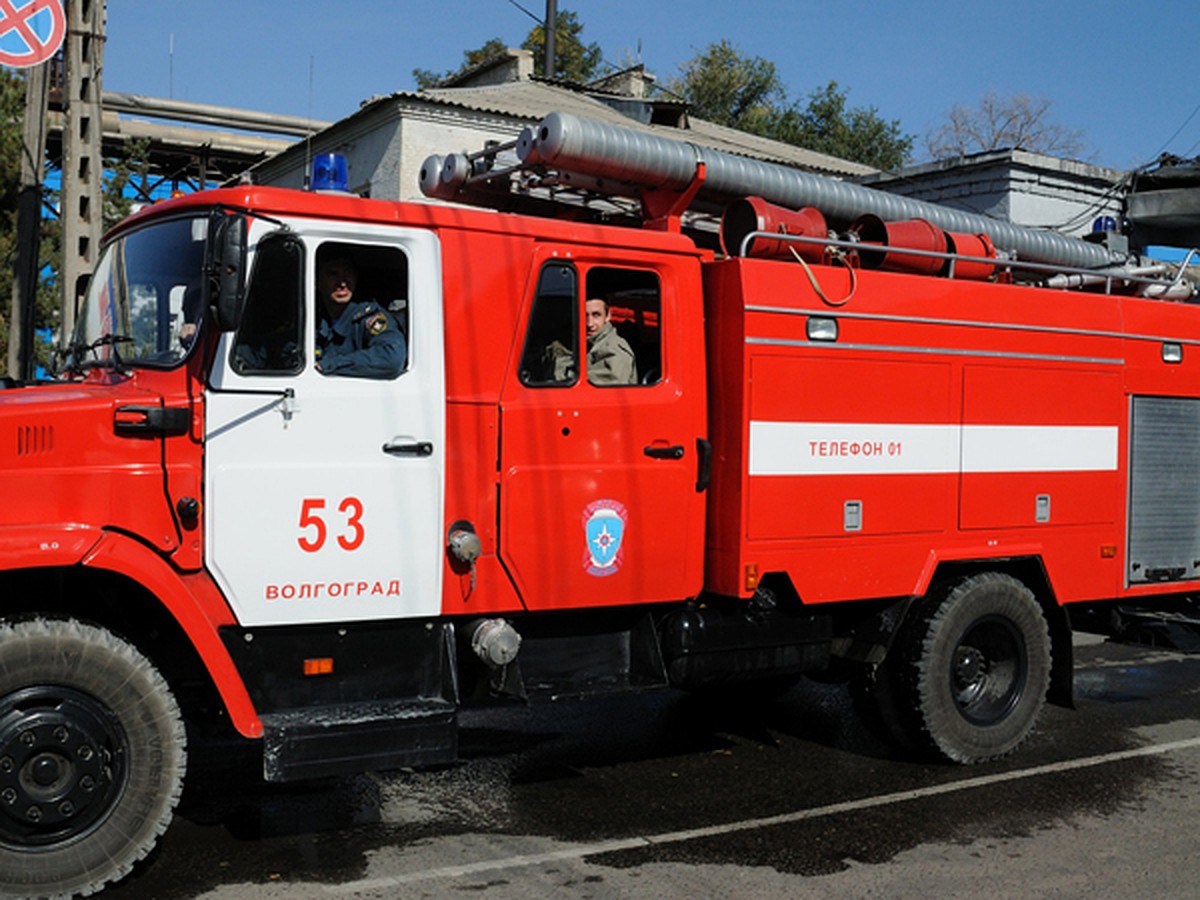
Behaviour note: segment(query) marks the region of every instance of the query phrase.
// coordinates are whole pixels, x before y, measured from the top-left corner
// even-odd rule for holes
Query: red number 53
[[[301,535],[296,541],[304,552],[315,553],[323,548],[329,535],[325,512],[326,502],[325,498],[307,498],[302,501],[299,519],[300,530],[313,529],[310,533]],[[362,524],[363,508],[362,502],[357,497],[345,497],[337,507],[337,511],[342,514],[342,519],[336,525],[341,527],[336,537],[337,544],[345,551],[353,551],[359,548],[364,541],[365,531]]]

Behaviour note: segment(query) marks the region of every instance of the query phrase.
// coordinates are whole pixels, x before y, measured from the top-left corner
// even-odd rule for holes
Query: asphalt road
[[[263,785],[255,779],[253,761],[227,747],[193,755],[191,788],[154,861],[105,895],[117,898],[508,897],[547,896],[593,897],[1016,896],[1195,896],[1200,875],[1200,706],[1200,656],[1086,641],[1076,649],[1077,710],[1048,708],[1035,735],[1009,760],[973,767],[930,765],[899,757],[858,724],[845,688],[807,682],[782,697],[762,704],[719,705],[674,692],[473,714],[464,724],[458,766],[438,771],[381,773],[295,785]]]

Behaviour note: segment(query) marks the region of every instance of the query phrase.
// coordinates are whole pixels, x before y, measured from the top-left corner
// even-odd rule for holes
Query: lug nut
[[[69,737],[69,730],[64,726],[60,725],[55,728],[53,734],[56,740],[61,743],[65,743]]]
[[[91,759],[93,755],[93,751],[91,747],[85,744],[80,746],[77,752],[79,757],[86,762]]]
[[[36,737],[33,732],[28,730],[21,733],[20,738],[21,742],[28,746],[32,746],[36,742]]]
[[[64,801],[59,805],[58,809],[61,815],[70,817],[74,813],[75,809],[73,805],[70,801]]]
[[[80,779],[79,786],[86,791],[90,791],[94,789],[95,785],[94,779],[89,775],[85,775]]]
[[[14,788],[9,787],[0,792],[0,800],[9,805],[12,805],[17,800],[17,793]]]
[[[14,762],[11,756],[6,755],[0,758],[0,771],[7,773],[11,773],[14,769]]]
[[[32,806],[27,811],[26,816],[31,822],[39,822],[43,814],[38,806]]]

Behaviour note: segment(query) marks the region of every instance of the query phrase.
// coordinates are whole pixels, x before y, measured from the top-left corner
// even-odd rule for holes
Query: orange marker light
[[[303,661],[304,676],[328,675],[333,673],[333,658],[310,658]]]
[[[1116,545],[1101,545],[1100,550],[1100,555],[1102,559],[1109,559],[1116,558],[1117,554],[1117,549]]]
[[[758,565],[755,563],[747,563],[745,566],[745,581],[744,583],[745,589],[749,591],[756,590],[759,584],[759,578]]]

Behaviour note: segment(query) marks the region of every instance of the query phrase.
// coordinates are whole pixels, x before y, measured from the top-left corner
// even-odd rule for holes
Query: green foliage
[[[582,41],[583,26],[575,12],[563,9],[557,13],[555,36],[555,78],[582,83],[595,78],[601,66],[603,55],[600,46],[594,43],[585,45]],[[476,49],[464,51],[462,63],[458,69],[440,73],[425,69],[415,69],[411,72],[419,89],[430,88],[479,64],[506,51],[509,45],[497,36]],[[528,34],[521,47],[534,53],[534,75],[544,75],[545,30],[540,22]]]
[[[23,136],[24,98],[24,80],[13,70],[0,69],[0,270],[5,276],[0,287],[0,371],[6,367],[10,313],[15,267],[16,214],[20,185],[20,166]]]
[[[775,115],[771,135],[780,140],[843,159],[855,161],[884,170],[895,170],[906,164],[912,153],[914,138],[902,132],[898,120],[887,121],[880,118],[875,107],[856,107],[847,109],[847,92],[839,90],[834,80],[812,93],[805,107],[792,106]]]
[[[18,201],[20,194],[21,163],[24,147],[25,81],[23,76],[11,70],[0,69],[0,269],[5,276],[0,287],[0,370],[7,370],[13,288],[15,280]],[[39,278],[33,318],[34,328],[56,328],[59,316],[59,298],[53,272],[57,270],[61,254],[61,232],[57,220],[43,218],[40,225],[39,264]],[[37,349],[38,363],[48,364],[53,351],[49,346],[38,344]],[[45,190],[44,199],[53,200]]]
[[[898,120],[883,120],[874,107],[847,107],[847,95],[833,80],[813,92],[805,105],[790,100],[773,62],[757,57],[747,57],[725,39],[708,46],[681,66],[679,77],[668,80],[666,89],[686,100],[697,117],[823,153],[884,169],[894,169],[906,164],[912,152],[913,138],[902,131]]]
[[[39,248],[39,275],[34,316],[34,327],[38,329],[49,328],[57,336],[61,312],[61,299],[57,275],[61,265],[62,251],[62,232],[60,223],[57,218],[43,216],[41,220]],[[53,361],[54,346],[38,342],[35,348],[38,363],[49,369]],[[51,202],[57,205],[57,197],[50,197]]]
[[[25,106],[25,82],[22,76],[12,70],[0,69],[0,270],[5,276],[0,289],[0,371],[6,369],[13,284],[15,277],[17,218]],[[34,328],[58,331],[61,301],[57,277],[62,257],[62,225],[56,217],[43,215],[40,225],[39,277],[34,314]],[[129,141],[120,157],[105,159],[106,178],[103,205],[103,228],[107,229],[130,213],[134,201],[124,195],[127,186],[138,180],[144,184],[149,174],[148,155],[149,141]],[[39,364],[49,364],[53,349],[40,343],[36,347]],[[43,204],[57,209],[58,198],[53,191],[43,187]]]
[[[553,77],[560,80],[583,83],[593,80],[597,75],[604,59],[600,46],[594,43],[585,45],[582,40],[583,25],[579,21],[576,12],[561,9],[557,14],[555,33],[555,70]],[[534,75],[544,76],[545,30],[542,24],[538,24],[531,30],[521,47],[534,53]]]
[[[150,175],[148,158],[150,146],[149,138],[127,140],[120,156],[105,159],[106,174],[103,203],[103,228],[105,232],[132,212],[135,200],[126,189],[131,186],[146,185]]]
[[[458,69],[440,73],[425,69],[415,69],[411,72],[419,89],[430,88],[451,77],[472,68],[490,58],[504,52],[507,48],[507,44],[501,39],[497,37],[489,40],[476,49],[464,51],[463,62]]]
[[[666,87],[668,91],[685,99],[696,116],[719,124],[753,133],[771,136],[773,121],[786,101],[786,92],[773,62],[758,57],[746,58],[728,41],[724,39],[709,46],[681,65],[679,76],[668,80]]]

